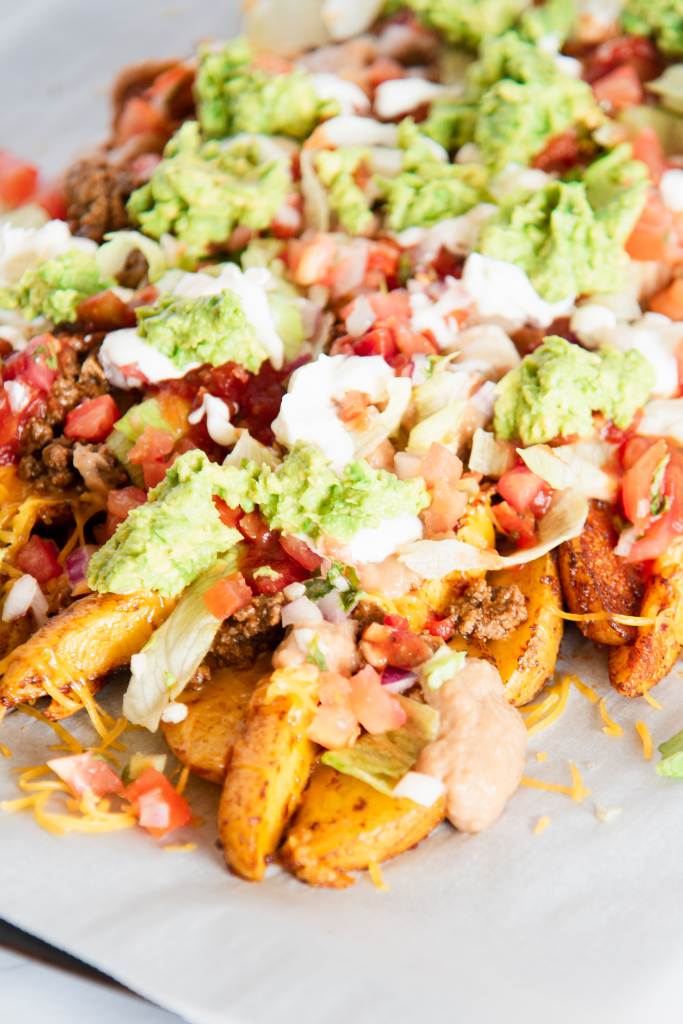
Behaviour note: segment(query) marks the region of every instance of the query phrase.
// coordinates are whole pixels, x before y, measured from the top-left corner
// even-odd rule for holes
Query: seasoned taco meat
[[[95,154],[75,162],[67,171],[64,183],[68,223],[72,233],[93,239],[99,243],[107,232],[119,230],[127,227],[129,222],[125,204],[136,183],[129,168],[113,166],[104,154]]]
[[[483,577],[468,585],[464,592],[451,605],[451,614],[454,618],[457,631],[464,637],[468,637],[478,641],[499,640],[506,636],[527,619],[527,610],[524,597],[519,587],[515,584],[500,586],[492,586]]]
[[[281,610],[284,603],[284,594],[256,595],[248,605],[238,611],[223,623],[217,635],[208,658],[208,663],[212,667],[238,666],[242,667],[250,664],[258,654],[265,650],[274,648],[282,637],[282,629],[280,625]]]

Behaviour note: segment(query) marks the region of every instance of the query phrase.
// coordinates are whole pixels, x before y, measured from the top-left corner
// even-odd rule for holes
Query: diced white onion
[[[188,708],[186,704],[181,702],[172,702],[165,707],[161,714],[161,721],[172,724],[178,724],[186,719],[188,712]]]
[[[397,798],[408,799],[424,807],[431,807],[442,795],[445,789],[444,784],[441,780],[420,772],[410,771],[397,783],[391,794]]]
[[[296,599],[282,608],[281,619],[283,627],[303,625],[309,626],[314,625],[323,621],[323,614],[315,603],[305,596]]]
[[[38,625],[42,625],[46,620],[48,607],[47,602],[38,582],[33,576],[26,574],[18,578],[12,585],[6,596],[2,613],[2,621],[8,622],[22,617],[31,609]]]

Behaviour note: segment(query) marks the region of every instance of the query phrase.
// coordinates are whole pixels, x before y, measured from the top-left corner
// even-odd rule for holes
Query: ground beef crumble
[[[110,162],[105,154],[94,154],[76,162],[66,172],[64,183],[68,223],[73,234],[89,238],[99,243],[107,232],[119,230],[128,227],[129,219],[126,210],[126,202],[135,185],[134,176],[128,168],[116,166]]]
[[[492,586],[482,577],[471,583],[459,597],[454,600],[449,611],[454,620],[457,631],[463,636],[479,641],[498,640],[504,638],[514,629],[525,621],[528,616],[524,596],[517,585]]]
[[[229,666],[244,667],[250,665],[261,652],[275,647],[281,638],[283,633],[280,623],[281,610],[284,603],[284,594],[256,595],[251,602],[228,619],[221,627],[217,635],[208,658],[208,663],[212,668]]]

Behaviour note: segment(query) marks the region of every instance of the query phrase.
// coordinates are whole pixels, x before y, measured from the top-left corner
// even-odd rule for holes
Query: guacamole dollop
[[[252,65],[253,55],[247,42],[241,37],[219,48],[204,46],[200,50],[196,89],[199,121],[205,136],[219,138],[244,132],[254,132],[303,139],[309,135],[321,119],[339,114],[338,103],[320,99],[314,88],[309,74],[300,68],[289,73],[272,74]]]
[[[442,34],[449,43],[463,45],[475,50],[486,36],[496,36],[510,28],[515,22],[520,13],[529,6],[531,0],[457,0],[409,0],[400,6],[406,6],[414,12],[424,24]]]
[[[480,200],[486,177],[484,169],[478,164],[452,164],[438,158],[429,142],[410,119],[405,119],[399,127],[399,143],[403,151],[402,171],[391,178],[376,177],[375,183],[385,205],[388,227],[397,232],[410,227],[429,226],[447,218],[458,216],[470,209]]]
[[[325,150],[315,154],[314,163],[317,176],[327,190],[330,209],[335,215],[339,225],[352,235],[361,234],[371,226],[373,221],[370,200],[356,180],[357,173],[370,164],[370,153],[362,147],[349,147],[335,150]]]
[[[360,529],[378,526],[383,520],[405,514],[417,514],[429,504],[429,498],[421,478],[404,481],[385,471],[372,469],[364,459],[347,465],[341,476],[337,476],[320,450],[312,445],[302,443],[295,446],[280,465],[273,469],[267,466],[262,467],[255,493],[255,501],[271,527],[293,535],[303,534],[313,539],[325,535],[341,541],[350,540]]]
[[[511,262],[523,268],[538,293],[549,302],[560,301],[570,296],[612,291],[618,288],[626,260],[624,245],[643,208],[648,186],[647,170],[641,162],[630,160],[630,148],[625,146],[601,158],[589,167],[580,181],[550,181],[540,190],[501,205],[499,211],[483,226],[476,248],[486,256]]]
[[[228,289],[218,294],[194,298],[164,295],[154,305],[137,308],[138,332],[146,342],[164,354],[180,369],[199,363],[217,366],[229,362],[240,364],[251,372],[256,372],[267,357],[267,352],[258,339],[253,326],[246,318],[237,295]]]
[[[170,597],[177,595],[212,564],[219,555],[229,550],[242,539],[240,532],[223,524],[213,502],[213,496],[228,486],[222,467],[212,464],[201,450],[195,449],[178,457],[160,484],[149,492],[148,501],[132,510],[110,539],[92,557],[88,567],[88,584],[95,591],[125,594],[148,588]]]
[[[37,267],[26,270],[15,285],[0,290],[0,307],[18,309],[27,320],[44,317],[56,324],[76,321],[78,304],[90,296],[102,291],[113,285],[114,281],[101,275],[94,255],[75,249],[45,261]]]
[[[621,16],[621,23],[626,32],[636,35],[653,35],[660,50],[665,54],[675,57],[683,55],[683,12],[681,8],[680,0],[626,0]]]
[[[483,162],[494,171],[503,169],[509,163],[529,164],[551,138],[572,126],[584,131],[596,127],[603,117],[587,84],[562,73],[553,57],[515,32],[508,32],[498,39],[487,40],[482,47],[480,57],[468,70],[462,99],[436,101],[423,128],[427,133],[449,149],[457,148],[467,142],[474,142],[479,148]]]
[[[195,261],[224,246],[235,227],[245,227],[258,232],[268,229],[292,186],[288,157],[264,159],[257,140],[234,140],[228,145],[214,141],[202,142],[197,122],[187,121],[168,143],[162,160],[147,183],[132,193],[127,205],[128,212],[145,234],[157,239],[170,231],[184,244],[188,258]]]
[[[578,5],[577,0],[547,0],[547,2],[528,8],[522,15],[519,21],[519,30],[521,35],[535,43],[559,50],[570,35],[578,14]]]
[[[498,438],[505,440],[519,440],[525,445],[541,444],[563,436],[577,435],[583,437],[591,435],[593,413],[600,412],[622,429],[627,427],[638,409],[645,403],[654,384],[654,373],[648,361],[636,349],[623,353],[609,347],[599,352],[590,352],[558,336],[550,336],[499,382],[494,410],[494,430]]]

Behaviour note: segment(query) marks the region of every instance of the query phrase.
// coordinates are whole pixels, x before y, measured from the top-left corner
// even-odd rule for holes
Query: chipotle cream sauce
[[[507,801],[518,787],[523,773],[527,740],[527,731],[521,716],[507,701],[499,672],[489,662],[468,657],[463,668],[439,689],[435,690],[423,685],[425,700],[440,712],[440,729],[438,738],[424,749],[414,769],[439,779],[445,784],[447,801],[447,817],[457,829],[467,832],[479,832],[493,824],[501,814]]]

